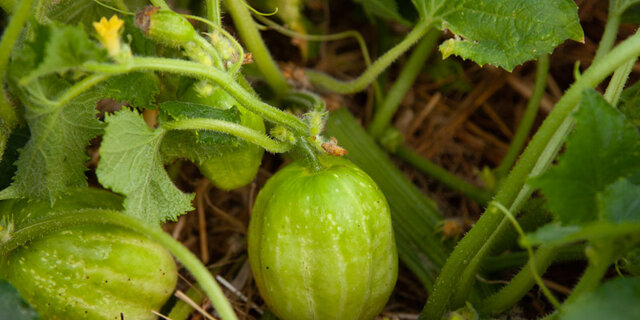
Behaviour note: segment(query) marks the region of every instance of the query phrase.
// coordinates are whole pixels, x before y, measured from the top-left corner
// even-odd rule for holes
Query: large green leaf
[[[69,188],[86,186],[85,164],[89,160],[85,150],[91,139],[101,133],[103,125],[96,117],[95,103],[102,97],[96,90],[88,90],[63,103],[56,102],[71,85],[69,81],[55,73],[48,74],[51,70],[65,71],[89,59],[102,57],[103,51],[96,49],[80,27],[61,26],[57,25],[46,26],[34,25],[35,40],[24,44],[14,55],[8,69],[7,78],[13,93],[21,100],[24,107],[24,116],[29,127],[30,139],[21,150],[16,164],[17,170],[11,186],[0,192],[0,198],[33,198],[49,200],[53,202]],[[50,71],[39,73],[40,77],[21,84],[20,80],[37,69]],[[80,52],[85,49],[91,52]]]
[[[160,91],[159,87],[160,83],[158,78],[154,73],[148,72],[133,72],[112,77],[98,86],[104,96],[122,102],[126,102],[131,106],[143,108],[155,109],[156,97]]]
[[[594,90],[585,90],[580,107],[575,116],[576,125],[574,130],[567,140],[565,152],[559,156],[558,164],[539,177],[530,180],[530,184],[535,187],[539,187],[548,200],[551,212],[562,224],[580,224],[596,220],[598,207],[596,201],[596,195],[621,177],[627,177],[640,167],[640,136],[637,129],[618,111],[612,107]]]
[[[117,13],[110,9],[103,6],[92,0],[58,0],[56,1],[42,1],[42,12],[44,16],[44,22],[51,20],[72,24],[81,24],[90,29],[91,25],[94,21],[98,21],[102,16],[108,18]],[[117,7],[131,11],[135,11],[147,5],[149,1],[141,0],[102,0],[99,2],[109,5],[113,7]],[[122,8],[124,4],[128,8]]]
[[[563,307],[563,311],[558,319],[565,320],[587,320],[618,319],[623,320],[640,319],[640,279],[636,278],[617,278],[606,283],[593,292],[582,295],[572,303],[568,304]]]
[[[45,53],[43,61],[27,77],[31,79],[55,72],[61,73],[72,69],[79,66],[88,61],[103,61],[107,59],[107,52],[96,43],[90,40],[88,35],[83,28],[78,26],[57,25],[52,27],[45,48]]]
[[[504,0],[500,1],[488,0],[412,0],[423,19],[437,21],[440,28],[450,30],[455,37],[446,41],[439,47],[445,58],[451,55],[457,55],[465,59],[470,59],[481,65],[488,63],[511,71],[515,66],[544,54],[552,52],[554,48],[567,39],[579,41],[583,40],[583,32],[579,22],[576,4],[570,0]]]
[[[125,210],[128,214],[153,223],[163,222],[168,219],[173,220],[185,212],[192,210],[191,203],[194,195],[183,193],[174,185],[164,169],[159,150],[165,131],[161,128],[154,130],[148,127],[142,118],[137,112],[126,108],[112,115],[107,116],[105,120],[107,125],[100,150],[101,157],[97,169],[97,176],[102,185],[126,196],[124,203]]]
[[[20,155],[16,163],[17,169],[13,182],[10,187],[0,192],[0,198],[28,198],[47,199],[53,202],[69,188],[87,186],[86,177],[84,173],[87,169],[85,165],[89,158],[85,150],[91,139],[97,136],[101,132],[103,125],[96,117],[95,105],[100,97],[90,90],[78,96],[62,106],[54,107],[29,100],[24,101],[25,105],[25,117],[29,126],[31,137],[24,147],[20,150]],[[46,83],[47,89],[63,88],[62,83],[54,84],[53,80]]]

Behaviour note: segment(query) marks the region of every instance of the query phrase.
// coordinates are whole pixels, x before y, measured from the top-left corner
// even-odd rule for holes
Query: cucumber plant
[[[0,167],[11,176],[0,192],[0,272],[45,319],[114,318],[153,318],[175,286],[175,266],[167,251],[190,271],[224,320],[238,317],[208,270],[187,249],[163,232],[159,225],[192,210],[193,196],[177,187],[163,166],[179,159],[190,159],[217,188],[234,189],[254,181],[264,152],[287,153],[295,161],[274,175],[258,195],[248,231],[248,254],[256,283],[268,307],[283,319],[371,319],[381,311],[397,279],[397,257],[415,274],[429,294],[420,319],[441,319],[445,312],[464,307],[458,314],[497,315],[514,306],[537,282],[556,311],[551,317],[580,318],[594,300],[606,305],[623,304],[630,320],[637,312],[638,281],[621,277],[599,286],[609,267],[619,261],[625,273],[637,274],[640,142],[638,131],[637,85],[622,92],[640,50],[639,34],[613,46],[622,16],[639,1],[611,1],[607,26],[592,65],[577,77],[524,149],[524,145],[543,93],[549,57],[554,48],[567,39],[584,40],[575,3],[569,0],[526,0],[478,1],[413,0],[400,9],[394,0],[361,1],[365,12],[376,19],[391,20],[411,28],[405,37],[373,63],[366,52],[367,70],[353,81],[340,81],[315,70],[305,70],[306,82],[319,92],[355,93],[373,84],[378,105],[367,133],[344,109],[329,113],[317,93],[294,89],[273,59],[245,2],[229,0],[223,2],[247,51],[222,25],[220,0],[206,0],[203,17],[180,15],[162,0],[62,1],[2,0],[0,6],[11,15],[0,44],[0,69],[4,88],[0,100]],[[477,189],[416,155],[401,142],[389,122],[445,29],[454,36],[438,45],[444,59],[453,55],[510,71],[527,60],[538,59],[538,79],[523,122],[503,163],[493,173],[496,190]],[[440,242],[435,231],[443,220],[433,201],[421,194],[385,156],[393,152],[487,208],[485,213],[454,248]],[[540,276],[566,246],[583,242],[588,268],[563,304],[545,287]],[[474,282],[481,267],[490,255],[517,237],[529,260],[511,282],[498,290]],[[377,77],[418,42],[388,94],[383,93]],[[101,136],[95,183],[113,193],[88,188],[86,147]],[[271,91],[266,101],[247,83],[244,64],[253,60]],[[118,111],[99,116],[95,105],[105,97],[122,103]],[[547,205],[518,216],[538,189]],[[520,226],[530,219],[544,225],[526,234]],[[613,73],[604,96],[592,90]],[[625,292],[624,300],[603,299],[612,291]],[[193,26],[188,18],[204,22],[207,33]],[[147,122],[140,112],[157,113],[157,120]],[[307,35],[306,40],[322,40],[336,37]],[[50,256],[70,262],[64,266],[48,260]],[[31,314],[32,310],[20,307],[9,312]],[[342,144],[321,134],[324,128]],[[14,292],[2,296],[16,300]],[[544,220],[548,209],[553,221]]]

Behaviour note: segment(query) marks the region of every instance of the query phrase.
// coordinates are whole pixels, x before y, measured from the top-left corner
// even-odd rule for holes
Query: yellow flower
[[[120,51],[120,45],[119,32],[123,25],[124,25],[124,21],[119,19],[115,14],[108,20],[103,16],[99,22],[94,22],[93,25],[99,35],[99,39],[102,44],[108,51],[111,56],[117,55]]]

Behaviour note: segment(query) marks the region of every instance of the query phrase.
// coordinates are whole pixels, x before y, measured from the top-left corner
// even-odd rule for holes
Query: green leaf
[[[640,222],[640,186],[632,183],[627,179],[623,178],[608,186],[603,193],[599,194],[597,199],[600,217],[600,219],[616,222],[631,221],[636,222]]]
[[[62,73],[77,67],[88,61],[104,61],[108,58],[106,51],[96,43],[90,40],[88,35],[83,28],[79,26],[59,25],[53,25],[51,29],[48,41],[45,47],[44,58],[37,68],[26,77],[31,80],[44,75],[56,72]]]
[[[365,12],[368,16],[372,17],[376,16],[385,20],[389,20],[399,22],[410,26],[410,22],[403,18],[398,9],[398,5],[395,0],[354,0],[362,5]]]
[[[3,319],[20,320],[36,320],[41,318],[36,311],[25,301],[21,297],[17,290],[7,281],[3,279],[0,279],[0,315],[2,315]]]
[[[505,0],[501,1],[481,0],[413,0],[423,18],[443,22],[438,26],[452,32],[455,36],[441,44],[440,49],[445,58],[451,55],[457,55],[465,59],[470,59],[480,65],[491,64],[511,71],[516,66],[541,55],[552,52],[554,48],[567,39],[582,41],[583,33],[579,20],[575,3],[569,0]]]
[[[640,283],[640,279],[636,278],[617,278],[606,283],[594,291],[580,296],[572,303],[566,304],[563,308],[560,318],[562,320],[580,320],[621,319],[640,319]]]
[[[221,120],[237,123],[240,123],[240,112],[235,106],[228,109],[221,109],[207,105],[189,102],[177,101],[168,101],[160,104],[160,109],[168,115],[172,119],[180,120],[181,119],[188,119],[201,118]],[[197,142],[206,144],[212,147],[223,145],[238,145],[238,138],[224,133],[207,130],[198,130],[194,132]]]
[[[25,106],[25,117],[29,126],[31,137],[24,147],[20,150],[20,155],[16,163],[17,169],[13,182],[10,187],[0,192],[0,199],[15,198],[26,198],[47,199],[53,203],[58,198],[70,187],[87,187],[86,177],[84,173],[87,169],[85,165],[89,158],[85,150],[91,139],[95,137],[102,132],[103,125],[96,117],[95,106],[100,97],[93,91],[86,91],[62,106],[51,106],[37,100],[33,95],[31,100],[22,99]],[[50,77],[46,81],[42,81],[42,86],[36,88],[47,92],[40,95],[52,92],[63,91],[67,86],[66,82]]]
[[[125,210],[128,214],[153,223],[163,222],[168,219],[175,220],[180,214],[192,210],[191,203],[194,195],[183,193],[174,185],[164,169],[159,150],[165,131],[161,128],[154,130],[150,129],[138,113],[126,108],[112,115],[107,116],[105,120],[107,125],[100,151],[101,156],[97,170],[98,179],[102,185],[126,196],[124,203]]]
[[[611,106],[594,90],[585,90],[580,107],[575,116],[576,125],[574,130],[567,140],[565,152],[559,156],[557,165],[551,168],[545,173],[529,181],[530,185],[540,188],[543,194],[547,197],[551,212],[562,224],[580,224],[595,220],[597,216],[596,194],[621,177],[630,176],[640,165],[640,137],[637,129],[625,119],[623,115]]]
[[[117,13],[112,10],[98,4],[95,0],[58,0],[56,1],[43,1],[44,4],[42,12],[46,17],[45,22],[51,20],[72,24],[81,24],[87,28],[92,28],[92,23],[99,20],[102,16],[108,18]],[[131,11],[135,11],[147,5],[149,1],[141,0],[129,0],[125,1],[119,0],[101,0],[102,3],[121,9]],[[126,2],[127,8],[122,7]]]
[[[158,77],[154,73],[148,72],[135,72],[116,76],[109,79],[98,86],[103,92],[103,96],[116,100],[120,102],[125,101],[131,106],[150,109],[155,109],[156,97],[160,91],[159,87],[160,85]]]
[[[631,121],[637,126],[640,126],[640,82],[636,82],[634,85],[624,90],[621,95],[618,105],[618,107],[623,114]]]

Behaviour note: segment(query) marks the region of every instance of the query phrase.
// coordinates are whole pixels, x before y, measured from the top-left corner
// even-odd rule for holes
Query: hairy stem
[[[609,13],[603,34],[601,39],[598,45],[598,48],[594,57],[592,61],[596,61],[600,59],[607,53],[610,51],[614,44],[617,36],[619,27],[621,22],[621,16],[625,8],[619,8],[615,6],[620,2],[618,1],[609,1]]]
[[[280,110],[263,102],[253,94],[244,89],[241,85],[236,82],[233,76],[215,68],[189,61],[175,59],[134,57],[128,63],[120,64],[105,64],[87,63],[83,66],[86,70],[101,73],[119,74],[131,72],[148,70],[153,71],[161,71],[185,75],[212,81],[226,91],[248,110],[253,112],[272,122],[286,126],[290,128],[299,135],[307,135],[308,131],[307,126],[303,121],[293,115]]]
[[[620,66],[614,73],[611,79],[603,96],[607,102],[614,106],[616,106],[631,72],[633,66],[637,60],[637,57],[632,58],[626,63]]]
[[[5,30],[0,41],[0,87],[3,87],[2,80],[6,71],[12,48],[31,13],[31,9],[33,0],[22,0],[17,5],[9,23],[9,24]],[[16,126],[18,122],[18,117],[15,111],[5,96],[2,88],[0,88],[0,118],[8,128],[12,128]]]
[[[380,105],[376,110],[368,131],[373,137],[380,137],[389,125],[402,100],[411,87],[427,60],[436,44],[437,40],[440,35],[440,31],[436,29],[431,29],[418,43],[411,54],[407,62],[403,67],[401,72],[390,89],[389,92]]]
[[[615,245],[609,242],[593,244],[585,249],[589,260],[589,264],[578,283],[564,302],[566,304],[571,303],[585,293],[595,290],[599,285],[601,281],[608,269],[615,261],[621,252],[620,247],[626,247],[623,245]],[[592,247],[594,244],[596,248]]]
[[[368,67],[372,64],[370,55],[365,41],[361,34],[354,30],[349,30],[342,32],[331,34],[324,34],[320,35],[314,34],[304,34],[293,31],[282,26],[265,17],[256,14],[256,19],[268,27],[288,36],[309,41],[328,41],[344,39],[352,36],[357,42],[360,48],[362,56],[366,66]],[[382,101],[382,90],[378,82],[374,80],[373,84],[375,97],[376,101]]]
[[[233,0],[224,2],[245,45],[252,54],[259,69],[268,84],[275,92],[277,96],[282,96],[289,91],[289,85],[281,72],[277,64],[273,59],[262,38],[247,6],[241,1],[236,1]]]
[[[509,253],[497,256],[489,257],[485,258],[482,266],[482,270],[490,273],[507,269],[520,267],[527,263],[529,258],[528,253],[524,251]],[[566,246],[561,248],[554,259],[554,263],[561,262],[582,260],[586,260],[584,252],[584,245],[580,244]]]
[[[266,135],[260,132],[244,126],[231,122],[213,119],[186,119],[182,120],[177,120],[163,123],[161,127],[171,130],[211,130],[226,133],[243,139],[249,142],[257,145],[272,153],[282,153],[289,150],[293,147],[289,144],[277,141],[270,138]]]
[[[549,55],[543,55],[538,58],[537,65],[536,78],[531,97],[527,105],[523,116],[506,154],[502,161],[495,171],[495,175],[499,178],[504,177],[512,167],[525,144],[527,137],[536,118],[543,95],[544,95],[549,66]]]
[[[157,226],[153,226],[116,211],[96,209],[87,209],[58,215],[40,220],[13,233],[11,239],[0,246],[0,257],[4,256],[17,247],[29,241],[46,235],[53,232],[57,232],[73,226],[78,226],[96,224],[107,224],[121,227],[142,234],[159,243],[188,269],[204,290],[223,319],[237,320],[236,315],[221,289],[204,265],[185,247]]]
[[[618,67],[640,53],[640,34],[636,34],[623,42],[600,60],[595,62],[571,87],[558,102],[526,148],[520,159],[499,189],[495,197],[496,201],[506,206],[513,212],[518,212],[520,206],[513,206],[534,167],[538,165],[539,159],[557,130],[562,126],[579,101],[582,91],[586,88],[593,88]],[[483,257],[490,252],[482,249],[486,246],[490,248],[493,243],[487,241],[507,228],[500,228],[504,223],[506,219],[495,207],[490,206],[471,230],[460,242],[448,259],[437,280],[433,292],[430,296],[419,319],[439,319],[451,304],[454,293],[459,289],[459,297],[465,297],[464,292],[468,290]],[[474,258],[477,262],[469,270],[468,267]],[[558,144],[563,143],[561,138]],[[545,161],[551,162],[552,158]]]
[[[221,27],[221,19],[220,4],[220,0],[206,0],[206,16],[208,20],[212,22],[216,25],[220,27]],[[209,33],[213,31],[213,29],[210,25],[209,29]]]
[[[333,92],[344,94],[354,93],[363,90],[377,78],[379,74],[383,72],[388,67],[400,56],[406,52],[409,48],[426,34],[431,28],[432,24],[432,20],[425,20],[416,25],[408,35],[398,44],[374,62],[362,75],[355,79],[350,81],[340,81],[320,72],[310,70],[306,70],[305,73],[312,84]]]
[[[543,274],[553,261],[559,251],[560,248],[556,246],[542,246],[537,250],[535,254],[529,261],[511,281],[498,292],[482,301],[478,306],[478,312],[485,314],[498,314],[503,312],[519,302],[522,297],[535,285],[536,281],[532,272],[534,266],[536,274]]]

